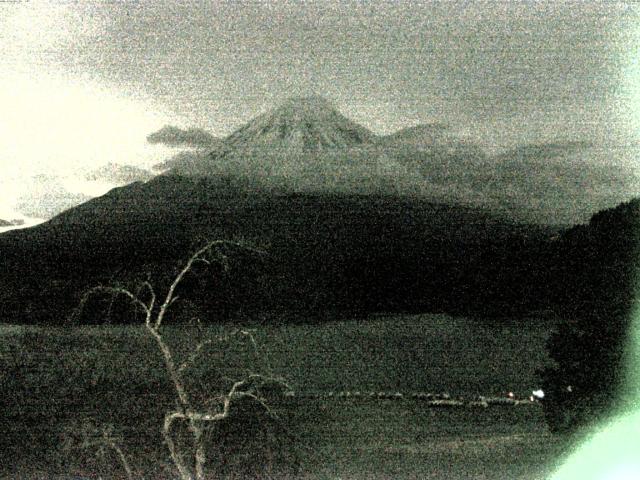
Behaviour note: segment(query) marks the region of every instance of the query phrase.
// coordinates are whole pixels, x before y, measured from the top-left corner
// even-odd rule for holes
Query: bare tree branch
[[[155,291],[153,287],[150,283],[149,281],[143,281],[141,287],[146,287],[149,292],[151,296],[151,299],[149,305],[149,310],[153,310],[156,300],[156,296]]]
[[[106,444],[116,453],[126,473],[129,480],[134,480],[134,476],[133,471],[124,453],[116,441],[107,431],[103,431],[103,439]]]
[[[155,326],[156,330],[160,328],[166,312],[172,302],[174,295],[176,289],[183,279],[185,275],[189,272],[196,261],[202,260],[208,263],[208,260],[201,256],[216,246],[227,245],[234,246],[253,253],[261,255],[267,254],[266,252],[236,242],[224,240],[216,240],[208,243],[191,256],[184,267],[175,278],[170,287],[156,319]]]
[[[146,318],[150,318],[152,313],[153,303],[153,296],[149,306],[143,302],[135,295],[128,290],[122,287],[96,286],[85,292],[78,306],[70,316],[73,317],[81,314],[87,302],[91,296],[97,293],[107,293],[115,296],[119,295],[123,295],[129,298],[130,301],[135,305],[140,307],[145,312]]]
[[[146,326],[161,351],[165,362],[165,366],[176,391],[179,400],[182,406],[186,408],[190,408],[191,404],[189,397],[183,383],[180,373],[177,368],[170,349],[163,339],[161,335],[155,327],[149,321]]]
[[[213,343],[211,339],[201,342],[199,342],[193,351],[187,359],[182,363],[178,369],[178,372],[181,373],[185,370],[193,365],[205,347]]]
[[[168,412],[165,416],[162,432],[165,442],[169,450],[172,461],[177,469],[182,480],[191,480],[193,477],[190,471],[184,462],[182,456],[178,450],[171,434],[172,425],[175,420],[182,417],[179,416],[179,412]]]
[[[133,303],[145,312],[145,327],[155,341],[163,357],[166,369],[177,396],[176,410],[166,413],[162,429],[162,434],[173,462],[182,480],[204,480],[204,468],[207,461],[203,435],[205,423],[220,421],[228,417],[234,402],[243,399],[249,399],[261,405],[270,416],[278,418],[260,395],[260,391],[266,384],[277,383],[290,388],[281,378],[274,377],[268,361],[269,376],[251,373],[244,380],[234,381],[227,393],[213,398],[221,410],[212,412],[196,410],[182,375],[187,368],[191,367],[202,353],[205,347],[213,343],[211,339],[198,342],[186,360],[178,365],[169,346],[165,341],[160,331],[167,311],[179,298],[175,293],[177,288],[196,262],[202,262],[209,266],[211,261],[203,256],[215,247],[222,246],[232,246],[255,254],[264,255],[264,251],[231,241],[213,241],[206,244],[192,255],[173,280],[160,307],[156,309],[157,296],[154,289],[149,281],[142,282],[136,294],[122,287],[115,286],[111,287],[100,286],[90,289],[82,298],[79,308],[80,312],[91,295],[101,292],[125,296]],[[174,423],[179,420],[185,421],[193,436],[192,466],[188,466],[173,438],[172,431]],[[232,337],[238,335],[248,336],[256,356],[260,357],[259,347],[252,332],[248,330],[235,330],[230,334],[218,337],[218,341],[227,341]],[[132,471],[121,449],[112,441],[108,444],[116,451],[129,477],[132,478]],[[220,251],[219,258],[226,270],[228,264],[228,256]],[[149,295],[147,303],[141,298],[145,290]],[[105,441],[109,440],[105,433]]]

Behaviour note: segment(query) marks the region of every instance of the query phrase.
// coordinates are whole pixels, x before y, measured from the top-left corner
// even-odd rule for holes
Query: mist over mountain
[[[68,210],[40,226],[0,237],[0,245],[8,252],[0,266],[3,272],[4,305],[17,316],[24,307],[23,289],[15,287],[25,279],[17,273],[21,260],[45,252],[38,260],[38,276],[29,280],[30,309],[42,316],[59,315],[72,305],[74,296],[85,286],[106,281],[117,273],[133,279],[150,269],[161,274],[176,262],[176,252],[187,252],[205,238],[241,238],[251,243],[270,245],[270,260],[249,275],[257,282],[230,296],[245,304],[250,294],[252,308],[282,308],[297,311],[347,309],[463,309],[490,291],[484,283],[500,274],[494,265],[489,273],[483,267],[497,245],[520,244],[547,234],[541,229],[525,227],[497,218],[480,208],[434,202],[427,195],[438,192],[420,169],[427,165],[412,164],[404,156],[425,132],[417,128],[391,139],[377,136],[340,114],[328,101],[316,97],[293,99],[244,125],[207,154],[182,154],[167,172],[145,182],[135,182]],[[460,142],[447,131],[425,139],[419,160],[436,168],[446,158],[460,158]],[[214,311],[233,311],[237,306],[222,294]],[[467,260],[464,269],[459,267],[462,256]],[[239,275],[250,267],[242,264]]]
[[[521,145],[501,153],[489,155],[471,139],[458,135],[450,125],[437,122],[415,125],[387,135],[377,135],[340,113],[333,103],[319,96],[293,97],[249,121],[223,139],[217,139],[200,129],[184,129],[168,126],[149,135],[149,141],[189,147],[156,165],[153,169],[167,175],[203,177],[233,177],[259,191],[281,191],[306,193],[383,194],[418,196],[428,200],[484,208],[521,222],[565,225],[587,221],[592,213],[603,208],[609,208],[640,193],[640,179],[629,162],[618,161],[621,156],[633,157],[633,152],[610,151],[605,147],[582,141],[570,140]],[[93,196],[65,191],[62,185],[49,180],[34,190],[33,198],[22,197],[19,202],[20,210],[27,215],[48,218]],[[85,181],[115,185],[151,179],[153,173],[133,166],[111,163],[84,175]]]
[[[146,140],[152,144],[163,144],[169,146],[193,147],[200,148],[208,148],[212,147],[218,143],[219,139],[202,129],[196,128],[182,129],[178,127],[167,125],[159,130],[148,135]]]
[[[10,220],[0,219],[0,233],[8,231],[15,229],[24,228],[28,226],[28,220],[21,218],[15,219]]]
[[[15,210],[26,216],[35,218],[46,219],[51,218],[60,213],[71,208],[75,207],[92,198],[92,197],[83,193],[72,192],[67,189],[59,177],[51,175],[37,175],[31,178],[31,183],[28,193],[19,196],[14,206]]]
[[[507,151],[494,157],[490,176],[486,174],[485,181],[478,183],[479,189],[485,196],[490,197],[537,223],[543,223],[551,219],[560,224],[585,223],[597,211],[615,206],[640,194],[640,177],[632,164],[625,163],[620,157],[627,156],[632,157],[640,152],[623,152],[583,141],[567,141],[524,145]],[[502,188],[503,194],[499,195]]]
[[[516,164],[520,162],[524,166],[529,166],[533,163],[543,163],[550,160],[566,159],[573,154],[579,154],[593,147],[593,143],[585,141],[566,141],[564,142],[553,142],[526,144],[518,146],[500,154],[497,157],[502,160],[512,162]]]
[[[419,151],[437,151],[449,153],[453,155],[486,156],[481,147],[469,140],[464,139],[454,133],[450,125],[434,122],[436,123],[420,124],[405,128],[391,134],[379,137],[378,142],[388,148],[411,149]]]
[[[26,228],[42,222],[44,219],[35,218],[31,218],[27,216],[23,215],[18,212],[6,212],[11,214],[9,215],[4,215],[2,219],[0,219],[0,233],[6,232],[11,230],[18,229]]]
[[[87,173],[84,177],[86,181],[95,181],[112,183],[117,185],[121,185],[138,181],[146,181],[154,177],[155,174],[142,168],[131,165],[125,165],[114,163],[109,163],[99,168]]]
[[[587,221],[593,211],[614,206],[640,192],[638,178],[631,167],[606,157],[604,151],[585,141],[561,141],[522,145],[498,154],[489,155],[474,141],[457,135],[449,125],[436,122],[409,127],[388,135],[377,135],[341,114],[331,103],[320,97],[296,97],[256,117],[225,138],[206,155],[199,152],[179,154],[162,165],[168,174],[200,176],[233,175],[255,184],[257,188],[281,188],[299,192],[334,192],[368,194],[395,194],[420,196],[432,200],[486,208],[520,221],[532,223],[568,224]]]
[[[147,181],[155,176],[154,173],[139,167],[114,163],[108,163],[100,167],[92,170],[78,171],[64,176],[51,174],[43,174],[32,176],[24,189],[24,193],[18,196],[12,207],[16,212],[37,221],[49,219],[64,211],[77,206],[97,196],[101,196],[112,188],[138,181]]]
[[[390,193],[427,196],[438,191],[426,183],[418,165],[406,161],[404,157],[407,151],[416,152],[409,140],[404,141],[403,137],[379,136],[341,114],[330,102],[319,96],[291,98],[281,105],[253,119],[228,136],[206,156],[187,154],[170,162],[168,174],[195,176],[233,175],[245,178],[264,188],[268,186],[300,192],[334,192],[368,194]],[[474,148],[444,133],[431,148],[430,153],[435,151],[439,158],[448,158]]]
[[[358,156],[358,148],[365,146],[374,147],[376,135],[340,114],[328,101],[320,97],[297,97],[288,100],[282,105],[256,117],[232,133],[206,156],[198,159],[191,157],[182,162],[176,162],[169,173],[175,174],[201,176],[227,174],[252,177],[259,183],[284,183],[294,188],[319,182],[319,186],[340,176],[339,169],[343,169],[342,176],[351,176],[351,169],[360,167],[361,161],[350,157]]]
[[[209,154],[209,151],[196,149],[194,150],[183,150],[152,166],[154,171],[165,172],[174,169],[186,172],[195,171],[197,165],[203,162]]]

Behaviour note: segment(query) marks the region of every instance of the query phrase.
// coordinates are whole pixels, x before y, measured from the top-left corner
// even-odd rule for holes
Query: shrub
[[[554,365],[541,372],[545,397],[543,403],[546,418],[551,431],[570,431],[602,419],[613,409],[620,406],[622,384],[625,370],[624,357],[636,295],[636,270],[639,265],[640,223],[640,199],[594,215],[588,226],[580,226],[568,231],[558,243],[553,273],[557,298],[564,320],[550,337],[548,347]]]

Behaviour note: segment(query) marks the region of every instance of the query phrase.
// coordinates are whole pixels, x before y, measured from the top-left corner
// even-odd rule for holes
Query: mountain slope
[[[192,147],[199,148],[210,148],[216,145],[220,140],[204,130],[195,128],[183,129],[173,126],[167,125],[159,130],[148,135],[146,140],[152,144],[162,144],[170,146]]]
[[[5,253],[0,260],[0,300],[8,318],[20,319],[26,310],[33,321],[59,321],[67,316],[82,291],[91,285],[144,278],[151,274],[155,284],[163,285],[179,260],[207,239],[242,239],[255,245],[268,245],[269,257],[259,265],[253,260],[234,265],[231,279],[224,280],[215,273],[204,297],[195,303],[209,302],[208,312],[226,313],[236,308],[265,310],[278,309],[300,312],[341,310],[447,310],[464,311],[476,305],[484,309],[499,309],[498,305],[519,308],[527,302],[512,292],[522,284],[514,280],[523,272],[532,275],[530,258],[519,250],[531,240],[546,237],[543,231],[507,223],[478,210],[434,203],[416,197],[327,193],[305,194],[262,190],[235,177],[198,178],[170,175],[121,187],[66,212],[38,227],[0,235],[0,249]],[[510,278],[511,287],[505,288],[496,283],[499,278]],[[181,296],[187,300],[191,294],[182,291]]]
[[[601,147],[587,142],[571,142],[525,144],[491,158],[492,168],[484,173],[484,181],[479,181],[476,188],[485,198],[493,198],[494,203],[499,202],[533,221],[544,222],[554,218],[556,223],[585,223],[597,211],[614,206],[640,193],[640,177],[635,166],[623,163],[620,157],[627,155],[634,159],[638,152],[623,152],[618,148]]]
[[[420,124],[410,127],[405,128],[393,133],[379,138],[378,142],[388,148],[410,148],[419,151],[439,150],[443,153],[448,153],[457,155],[468,154],[476,156],[485,156],[484,152],[480,147],[469,140],[466,140],[453,133],[451,128],[447,125],[440,123],[430,123],[428,124]]]
[[[413,126],[379,138],[378,143],[383,154],[420,179],[423,192],[440,201],[461,203],[467,205],[486,206],[477,195],[477,179],[485,175],[492,167],[491,160],[480,146],[455,134],[447,125],[434,123]]]
[[[252,179],[261,183],[300,192],[337,192],[357,194],[405,194],[437,197],[446,187],[437,184],[438,178],[431,178],[426,172],[442,172],[444,167],[448,176],[454,163],[459,171],[465,167],[465,162],[471,155],[483,157],[479,147],[462,141],[449,132],[441,132],[428,150],[416,147],[414,140],[420,132],[415,128],[385,137],[377,136],[362,126],[350,120],[337,111],[330,102],[320,97],[296,97],[255,118],[231,134],[207,155],[189,155],[172,163],[168,174],[200,176],[231,175]]]
[[[109,163],[87,173],[84,178],[88,181],[95,181],[112,183],[119,185],[130,183],[137,181],[146,181],[154,177],[153,173],[142,168],[131,165],[125,165],[114,163]]]
[[[288,100],[282,105],[254,118],[227,137],[207,155],[190,155],[173,162],[167,174],[202,177],[223,175],[240,177],[259,184],[292,191],[336,191],[360,193],[367,189],[374,193],[380,193],[381,184],[389,181],[389,175],[382,180],[376,170],[376,136],[360,125],[344,117],[327,101],[320,97],[297,97]]]
[[[362,126],[350,120],[337,111],[326,99],[316,96],[311,97],[296,97],[288,100],[279,107],[257,117],[237,130],[224,140],[225,146],[232,148],[252,149],[257,147],[273,151],[315,152],[339,149],[347,149],[374,142],[374,134]]]
[[[541,306],[549,296],[546,256],[550,233],[543,228],[518,224],[479,207],[503,207],[510,199],[512,178],[496,175],[510,170],[440,125],[419,126],[380,138],[338,113],[327,101],[315,98],[293,99],[247,123],[208,154],[182,157],[163,175],[117,189],[70,210],[37,227],[0,235],[0,301],[9,318],[20,319],[26,310],[32,320],[61,321],[87,286],[151,277],[157,285],[165,285],[177,262],[207,239],[243,239],[256,245],[268,245],[268,260],[242,259],[230,275],[216,270],[203,272],[180,297],[208,305],[202,316],[239,309],[309,311],[357,310],[362,311],[399,310],[441,311],[490,314],[520,312]]]
[[[480,145],[458,135],[447,125],[436,123],[412,126],[386,136],[377,136],[339,113],[328,101],[318,97],[289,99],[282,105],[255,118],[233,133],[207,155],[189,155],[170,163],[169,174],[202,176],[217,175],[233,175],[276,188],[299,192],[328,192],[358,194],[393,194],[419,196],[435,201],[487,208],[522,222],[564,225],[587,221],[596,210],[611,207],[640,193],[640,178],[629,160],[637,157],[637,151],[623,151],[619,148],[598,148],[586,142],[559,142],[522,145],[497,155],[488,155]]]

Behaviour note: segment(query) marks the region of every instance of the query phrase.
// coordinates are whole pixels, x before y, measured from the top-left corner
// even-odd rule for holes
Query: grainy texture
[[[527,399],[540,385],[537,371],[545,371],[546,417],[552,425],[576,424],[563,405],[580,406],[587,418],[606,409],[589,387],[595,371],[603,398],[616,396],[610,378],[623,378],[622,360],[633,356],[625,339],[635,301],[636,222],[640,179],[639,3],[631,1],[403,1],[355,2],[131,0],[44,1],[0,0],[0,322],[19,326],[0,328],[0,432],[0,473],[10,477],[176,477],[193,477],[422,478],[542,478],[570,441],[547,432],[539,402]],[[266,251],[259,259],[225,247],[218,263],[188,258],[211,241],[231,241]],[[293,387],[255,384],[262,360]],[[248,326],[257,328],[243,344],[227,339]],[[554,364],[546,353],[546,340],[551,334]]]

